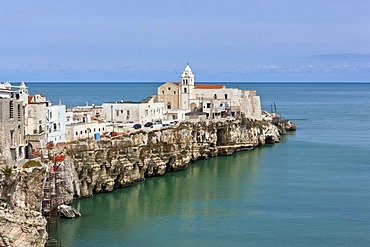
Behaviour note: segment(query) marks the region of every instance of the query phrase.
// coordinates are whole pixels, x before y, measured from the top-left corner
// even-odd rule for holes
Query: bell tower
[[[180,109],[186,110],[190,109],[190,102],[189,102],[192,97],[192,94],[194,86],[194,75],[188,63],[187,64],[187,65],[182,73],[181,77],[180,96]]]

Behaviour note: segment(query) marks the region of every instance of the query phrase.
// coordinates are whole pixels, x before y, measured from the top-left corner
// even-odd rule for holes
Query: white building
[[[98,138],[105,132],[107,132],[106,122],[98,118],[102,116],[102,107],[88,106],[83,107],[75,107],[67,110],[66,115],[66,136],[67,142],[71,142],[75,140],[84,139]]]
[[[55,144],[62,143],[66,142],[66,117],[65,113],[66,109],[65,105],[58,104],[60,105],[52,105],[47,107],[47,143],[51,143]]]
[[[185,112],[202,112],[206,113],[206,117],[210,119],[232,117],[240,117],[242,113],[246,117],[256,119],[261,119],[261,111],[260,98],[256,95],[256,91],[252,90],[242,90],[234,88],[227,88],[223,85],[219,84],[195,84],[195,77],[189,65],[187,65],[181,75],[181,83],[168,82],[158,87],[158,97],[160,101],[163,101],[166,106],[166,112],[167,120],[176,119],[182,119]]]
[[[104,115],[106,116],[107,121],[118,123],[137,123],[144,124],[149,121],[153,122],[158,120],[162,120],[164,115],[165,110],[164,101],[158,101],[157,96],[151,96],[139,102],[126,101],[106,103],[102,103]]]
[[[30,149],[40,148],[44,148],[47,142],[46,137],[47,119],[47,115],[48,111],[47,109],[50,104],[42,94],[36,94],[33,96],[28,96],[28,114],[26,130],[26,139],[29,143]]]

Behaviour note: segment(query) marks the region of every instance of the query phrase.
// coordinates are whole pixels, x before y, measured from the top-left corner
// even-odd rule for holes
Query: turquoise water
[[[186,171],[168,174],[162,177],[149,179],[130,188],[120,189],[108,194],[97,195],[92,198],[78,200],[74,204],[85,216],[72,220],[59,220],[59,234],[63,246],[368,246],[370,242],[370,95],[370,84],[308,84],[241,83],[228,85],[245,89],[249,88],[256,89],[262,100],[263,108],[270,109],[271,102],[276,102],[278,111],[286,118],[297,119],[298,131],[285,137],[280,144],[270,145],[246,152],[241,152],[231,156],[214,158],[196,162]],[[93,84],[84,92],[97,101],[106,98],[110,101],[131,97],[135,101],[155,92],[157,84],[114,83],[105,85],[104,91],[99,84]],[[53,84],[58,87],[58,93],[49,90],[53,98],[74,94],[64,100],[71,105],[81,104],[75,98],[75,90],[82,92],[82,83],[67,87]],[[33,86],[38,84],[29,84],[31,94]]]

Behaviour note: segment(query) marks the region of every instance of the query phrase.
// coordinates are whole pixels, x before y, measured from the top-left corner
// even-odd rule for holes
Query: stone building
[[[168,82],[158,87],[157,94],[160,102],[162,100],[166,107],[165,115],[167,116],[167,120],[178,119],[182,119],[184,115],[184,112],[204,112],[208,119],[233,117],[232,118],[238,117],[242,114],[247,117],[260,120],[261,118],[261,111],[260,98],[256,95],[256,91],[252,90],[242,90],[234,88],[227,88],[221,84],[195,84],[195,77],[189,65],[187,65],[181,75],[181,82]]]
[[[46,139],[47,117],[47,109],[50,104],[42,94],[36,94],[33,96],[28,96],[28,114],[26,130],[26,139],[28,143],[30,149],[40,148],[44,148],[46,145]]]
[[[19,165],[29,154],[27,148],[27,143],[25,140],[25,118],[27,110],[27,88],[23,82],[17,87],[13,86],[8,82],[4,83],[0,83],[0,165]]]

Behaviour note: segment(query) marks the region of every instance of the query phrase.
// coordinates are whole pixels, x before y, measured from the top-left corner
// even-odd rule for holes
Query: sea
[[[60,219],[58,223],[58,236],[60,246],[276,246],[370,246],[370,83],[262,83],[223,83],[228,87],[256,90],[261,99],[263,110],[276,110],[283,118],[290,119],[297,124],[297,131],[287,135],[277,144],[260,147],[250,151],[239,152],[229,156],[212,158],[195,162],[186,170],[148,179],[129,188],[117,189],[110,193],[95,195],[91,198],[77,200],[72,204],[82,213],[82,217],[74,219]],[[137,101],[155,93],[160,83],[98,82],[55,83],[27,83],[30,93],[42,93],[54,102],[73,106],[125,100]]]

